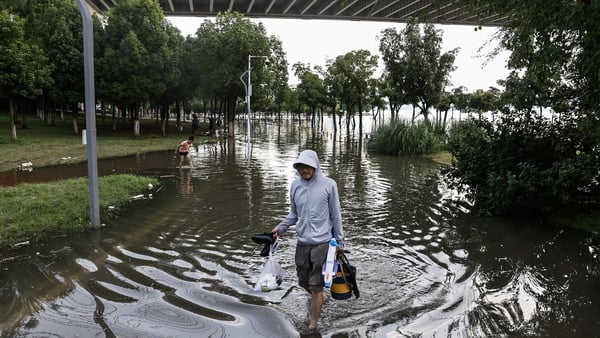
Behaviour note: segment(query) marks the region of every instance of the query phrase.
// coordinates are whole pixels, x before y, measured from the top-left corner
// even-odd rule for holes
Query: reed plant
[[[6,249],[21,243],[34,243],[44,241],[54,236],[85,231],[89,229],[89,203],[88,182],[87,178],[75,178],[45,183],[25,184],[8,187],[0,187],[0,249]],[[122,209],[132,202],[131,196],[144,192],[149,193],[149,183],[154,187],[158,185],[158,178],[125,174],[99,177],[99,200],[101,221],[117,216]]]
[[[418,122],[410,122],[402,120],[395,120],[376,129],[368,143],[368,150],[374,152],[390,155],[426,155],[438,152],[443,149],[443,137],[431,127],[428,123]]]

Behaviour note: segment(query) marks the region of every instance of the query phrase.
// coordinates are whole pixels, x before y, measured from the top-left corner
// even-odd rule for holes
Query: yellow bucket
[[[352,293],[351,285],[347,282],[347,278],[344,278],[342,272],[337,272],[336,276],[333,278],[330,290],[331,292],[332,298],[339,300],[343,300],[347,299],[351,297]]]

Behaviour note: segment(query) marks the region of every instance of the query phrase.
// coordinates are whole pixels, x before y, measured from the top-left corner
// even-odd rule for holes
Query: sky
[[[348,52],[365,48],[375,55],[380,55],[378,48],[379,43],[378,37],[384,28],[395,28],[399,33],[403,28],[405,24],[384,22],[299,19],[250,19],[254,22],[262,22],[266,29],[268,36],[273,35],[279,38],[282,42],[290,68],[290,85],[298,82],[291,70],[291,65],[298,62],[324,66],[328,59],[333,59]],[[491,86],[498,87],[497,80],[505,78],[508,72],[505,66],[508,53],[504,52],[489,62],[484,55],[496,46],[488,43],[496,29],[491,27],[484,27],[476,32],[473,26],[448,25],[435,25],[442,30],[443,52],[456,48],[460,48],[455,61],[456,70],[451,73],[451,84],[447,90],[464,85],[469,93],[479,89],[487,90]],[[206,18],[194,17],[166,17],[181,31],[183,36],[194,35],[197,29]],[[383,63],[379,57],[380,67],[375,75],[379,76],[383,68]]]

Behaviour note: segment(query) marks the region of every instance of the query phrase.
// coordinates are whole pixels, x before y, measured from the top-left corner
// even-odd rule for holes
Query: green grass
[[[75,178],[46,183],[24,184],[12,187],[0,187],[0,248],[5,249],[18,243],[25,242],[36,243],[56,234],[74,233],[89,230],[89,203],[88,182],[87,178]],[[158,179],[149,177],[122,174],[99,178],[99,200],[101,221],[118,215],[120,208],[132,202],[130,197],[142,192],[148,192],[148,184],[158,185]]]
[[[23,184],[13,187],[0,187],[0,250],[4,250],[17,243],[26,242],[33,243],[42,241],[55,235],[84,231],[89,228],[89,198],[87,177],[36,184]],[[11,138],[8,112],[0,112],[0,172],[7,172],[17,169],[18,165],[25,162],[32,162],[34,168],[87,161],[87,146],[82,144],[81,130],[85,128],[85,119],[83,115],[78,116],[79,134],[74,133],[72,116],[66,116],[64,120],[57,120],[55,125],[51,125],[32,115],[27,116],[27,128],[20,128],[21,122],[17,122],[17,140]],[[118,131],[112,131],[112,119],[108,116],[104,122],[98,115],[96,123],[98,159],[132,155],[146,152],[172,150],[191,133],[191,121],[183,122],[184,132],[176,131],[174,120],[170,120],[166,136],[161,135],[159,122],[152,119],[141,120],[140,137],[134,137],[130,123],[118,124]],[[99,178],[99,192],[101,221],[117,216],[119,207],[131,202],[129,197],[145,190],[148,183],[158,184],[156,179],[131,175],[117,175]],[[210,137],[197,137],[196,142],[202,142]],[[201,130],[206,130],[206,125],[201,124]]]
[[[66,116],[64,120],[57,120],[53,127],[35,116],[27,116],[27,129],[20,128],[20,123],[17,123],[17,138],[15,142],[11,137],[8,112],[0,112],[0,172],[15,170],[20,163],[31,162],[34,168],[87,161],[87,146],[82,144],[81,130],[85,128],[85,118],[81,114],[78,121],[79,129],[79,134],[74,134],[72,116]],[[160,132],[160,124],[152,119],[141,119],[140,136],[134,137],[130,122],[124,125],[118,124],[118,131],[112,131],[112,120],[108,116],[104,122],[98,117],[96,122],[97,148],[98,159],[132,155],[138,153],[175,149],[178,143],[187,138],[191,132],[191,121],[183,122],[184,132],[176,131],[174,120],[170,120],[167,129],[167,136],[162,136]],[[208,138],[196,136],[196,144]],[[201,129],[206,126],[201,124]]]

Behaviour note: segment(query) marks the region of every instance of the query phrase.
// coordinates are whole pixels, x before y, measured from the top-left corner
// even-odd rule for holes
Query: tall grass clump
[[[405,121],[395,120],[376,129],[373,133],[368,145],[368,150],[373,152],[390,155],[419,155],[432,154],[443,149],[443,137],[438,133],[427,123],[413,123]]]
[[[5,248],[20,242],[38,242],[56,235],[87,231],[89,227],[89,203],[88,182],[87,178],[76,178],[45,183],[25,184],[9,187],[0,187],[0,248]],[[119,209],[129,203],[131,196],[147,189],[149,183],[156,185],[159,180],[149,177],[124,174],[100,177],[98,181],[99,187],[99,202],[101,219],[106,219],[115,216]]]

